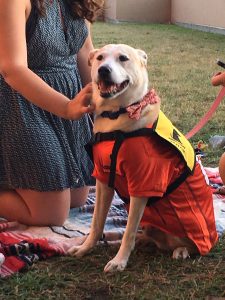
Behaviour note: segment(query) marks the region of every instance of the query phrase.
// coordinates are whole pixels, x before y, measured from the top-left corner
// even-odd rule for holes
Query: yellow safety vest
[[[187,167],[191,173],[193,172],[195,165],[195,153],[193,148],[189,141],[186,138],[172,123],[164,114],[161,110],[159,114],[158,118],[153,127],[153,131],[162,138],[164,139],[174,146],[181,154],[186,163]]]

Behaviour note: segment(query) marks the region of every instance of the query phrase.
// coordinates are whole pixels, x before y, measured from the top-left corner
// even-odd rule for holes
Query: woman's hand
[[[213,86],[216,86],[221,85],[225,86],[225,72],[220,72],[216,74],[212,77],[211,82]]]
[[[92,95],[92,85],[93,84],[89,83],[70,101],[68,102],[67,106],[66,119],[70,119],[77,120],[81,118],[84,114],[93,112],[95,108],[95,105],[91,103]]]

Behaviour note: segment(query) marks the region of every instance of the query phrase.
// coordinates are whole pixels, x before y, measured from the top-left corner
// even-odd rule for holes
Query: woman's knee
[[[30,213],[30,223],[33,225],[44,225],[42,226],[50,225],[61,226],[65,221],[68,215],[70,206],[70,189],[65,189],[67,190],[60,191],[42,192],[30,190],[16,190],[24,200],[29,209]]]
[[[90,188],[91,187],[85,186],[83,187],[82,187],[71,190],[71,207],[73,208],[83,206],[86,202]]]

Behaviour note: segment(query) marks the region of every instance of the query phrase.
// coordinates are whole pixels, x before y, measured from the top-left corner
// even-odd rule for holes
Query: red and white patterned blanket
[[[78,209],[72,209],[68,218],[63,227],[29,227],[13,222],[0,222],[0,277],[6,277],[20,271],[28,269],[36,262],[53,256],[66,255],[68,248],[75,244],[80,244],[82,237],[89,232],[90,225],[94,208],[95,195],[93,191],[89,197],[86,205]],[[221,180],[219,176],[218,168],[204,168],[209,179],[213,192],[214,207],[217,230],[220,236],[225,232],[225,195],[215,193],[222,184]],[[115,232],[122,236],[126,225],[127,217],[127,213],[121,200],[117,196],[114,200],[106,221],[105,231],[110,232]]]

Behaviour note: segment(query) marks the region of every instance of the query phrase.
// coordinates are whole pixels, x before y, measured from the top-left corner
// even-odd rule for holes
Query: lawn
[[[0,279],[0,299],[73,299],[77,300],[82,299],[169,299],[213,299],[209,296],[225,297],[225,237],[218,244],[212,252],[204,257],[197,257],[181,261],[172,260],[169,254],[164,254],[154,249],[136,249],[132,254],[127,268],[123,273],[111,274],[103,274],[102,270],[107,261],[114,255],[116,250],[102,246],[94,250],[91,254],[80,260],[68,257],[60,257],[37,263],[30,270],[7,279]],[[124,43],[145,50],[149,57],[148,68],[151,86],[155,88],[162,100],[162,109],[178,128],[185,133],[193,127],[209,108],[219,91],[219,88],[212,87],[210,83],[211,75],[222,69],[215,64],[216,58],[225,59],[225,36],[181,28],[173,25],[135,24],[114,24],[96,23],[92,30],[95,46],[100,47],[108,43]],[[224,135],[224,101],[217,110],[213,117],[201,131],[192,138],[191,142],[194,146],[200,139],[208,143],[208,139],[214,135]],[[217,166],[222,150],[206,148],[206,158],[202,159],[205,166]]]

